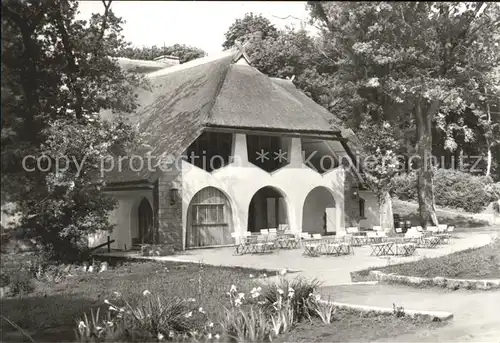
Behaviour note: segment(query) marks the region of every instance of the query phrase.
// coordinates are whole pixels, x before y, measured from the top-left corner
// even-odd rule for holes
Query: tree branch
[[[101,47],[102,47],[102,42],[105,32],[107,24],[107,21],[112,0],[109,0],[107,3],[106,0],[102,0],[102,2],[104,6],[104,12],[100,30],[99,34],[94,43],[94,55],[97,56]]]

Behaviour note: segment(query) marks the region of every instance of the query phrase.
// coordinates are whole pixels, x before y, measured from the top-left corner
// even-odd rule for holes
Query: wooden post
[[[107,248],[109,254],[110,252],[110,243],[111,245],[110,241],[110,237],[108,234],[107,239]]]

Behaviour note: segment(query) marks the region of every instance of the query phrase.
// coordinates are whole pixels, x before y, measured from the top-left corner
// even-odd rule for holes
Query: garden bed
[[[369,281],[382,281],[390,283],[397,283],[420,287],[432,286],[443,287],[456,290],[460,288],[484,290],[500,288],[500,240],[479,248],[474,248],[435,258],[427,258],[408,263],[400,264],[379,268],[373,268],[357,271],[351,273],[352,282]]]
[[[500,240],[491,244],[478,248],[469,249],[444,256],[435,258],[426,258],[414,262],[389,266],[377,270],[387,274],[393,273],[400,275],[420,277],[440,277],[462,279],[500,279]]]
[[[418,331],[423,330],[429,331],[446,325],[446,322],[434,322],[421,318],[397,317],[390,315],[383,315],[379,314],[362,312],[346,309],[337,309],[335,316],[335,320],[329,324],[324,324],[319,320],[308,321],[300,323],[291,331],[277,338],[274,342],[367,342],[385,338],[393,337]]]

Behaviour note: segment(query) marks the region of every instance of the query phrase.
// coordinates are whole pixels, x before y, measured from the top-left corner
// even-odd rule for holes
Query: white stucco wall
[[[359,196],[365,200],[365,219],[361,219],[359,226],[365,228],[371,228],[374,226],[380,226],[380,213],[379,209],[378,200],[376,194],[370,191],[360,191]]]
[[[235,134],[233,146],[235,161],[227,166],[210,173],[182,160],[183,177],[182,175],[184,247],[185,239],[187,211],[190,201],[197,192],[206,187],[210,186],[218,188],[227,195],[232,206],[234,231],[241,233],[247,230],[249,204],[254,194],[260,189],[267,186],[276,187],[284,196],[288,209],[289,229],[295,232],[302,232],[303,204],[310,191],[319,186],[326,187],[331,193],[335,200],[337,217],[336,222],[337,231],[344,230],[344,171],[342,167],[331,170],[322,175],[303,164],[301,150],[300,138],[292,138],[291,147],[287,156],[290,163],[286,166],[274,172],[269,173],[248,162],[247,156],[246,139],[245,134]]]
[[[153,208],[153,199],[152,190],[125,190],[121,191],[107,192],[111,195],[118,201],[118,205],[116,209],[109,214],[110,222],[116,225],[112,233],[100,232],[89,236],[89,247],[93,247],[106,242],[108,234],[111,239],[116,241],[110,245],[113,249],[128,250],[132,247],[132,238],[133,232],[138,232],[138,207],[143,198],[147,198],[149,201],[152,208]]]

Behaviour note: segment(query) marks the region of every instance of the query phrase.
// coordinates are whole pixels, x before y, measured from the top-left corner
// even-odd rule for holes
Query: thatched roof
[[[297,133],[318,133],[332,135],[340,133],[340,129],[330,124],[327,118],[332,116],[328,111],[316,103],[295,87],[291,81],[270,78],[249,65],[234,63],[235,51],[227,51],[217,56],[198,59],[184,64],[158,70],[146,75],[151,84],[151,90],[139,90],[138,97],[140,107],[130,120],[144,136],[153,156],[166,155],[179,157],[195,139],[208,127],[221,127],[239,129],[275,130]],[[137,173],[124,169],[120,172],[108,173],[107,179],[111,182],[130,182],[144,180],[154,181],[155,175],[147,170]]]

